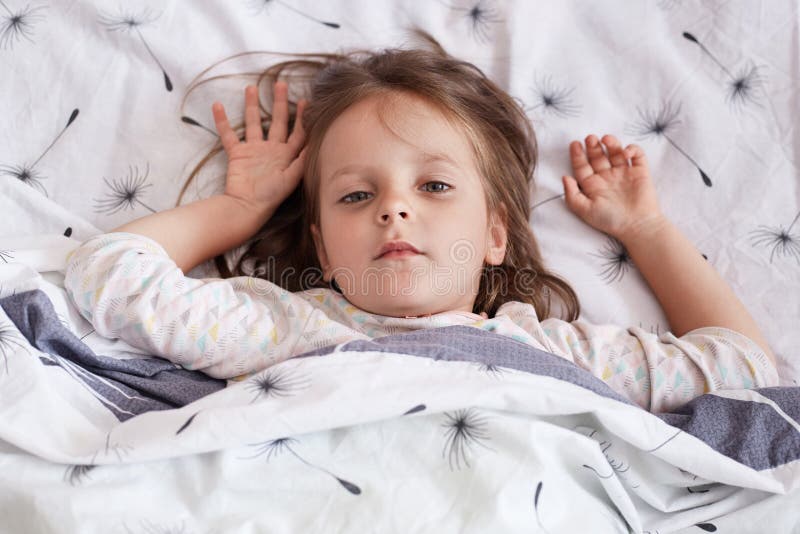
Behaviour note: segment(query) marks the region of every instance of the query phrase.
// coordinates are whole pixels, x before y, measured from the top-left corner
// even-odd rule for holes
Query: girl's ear
[[[507,228],[507,212],[504,204],[501,203],[499,209],[490,213],[488,231],[487,254],[486,252],[485,262],[490,265],[502,265],[506,254],[508,233]]]
[[[329,264],[327,255],[321,236],[319,229],[316,225],[311,223],[310,228],[314,242],[317,255],[323,271],[323,281],[328,282],[328,278]]]

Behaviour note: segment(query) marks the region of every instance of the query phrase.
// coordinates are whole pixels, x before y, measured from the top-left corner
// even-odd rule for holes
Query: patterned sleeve
[[[722,389],[736,389],[778,386],[778,376],[776,367],[757,344],[743,335],[725,328],[707,327],[696,329],[678,337],[669,332],[658,335],[636,327],[626,329],[611,325],[594,325],[580,320],[571,323],[555,319],[547,319],[541,324],[551,349],[601,378],[614,389],[651,412],[669,411],[704,393]]]
[[[116,232],[92,237],[68,256],[64,282],[66,291],[82,315],[92,323],[98,334],[111,338],[118,338],[189,369],[200,370],[216,378],[230,378],[260,370],[292,356],[292,351],[310,319],[326,315],[301,298],[263,279],[245,276],[226,279],[198,279],[186,277],[162,247],[154,240],[133,233]]]

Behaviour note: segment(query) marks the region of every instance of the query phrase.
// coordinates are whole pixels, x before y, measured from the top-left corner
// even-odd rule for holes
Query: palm
[[[225,194],[238,198],[252,201],[258,203],[267,203],[272,199],[287,197],[296,187],[300,180],[300,175],[287,173],[286,170],[291,162],[291,154],[267,141],[252,143],[242,143],[234,147],[228,154],[228,169],[225,190]]]
[[[567,201],[570,208],[588,224],[601,231],[617,237],[641,222],[659,214],[657,199],[645,157],[640,148],[630,144],[625,150],[613,136],[604,136],[603,141],[606,151],[594,135],[586,138],[586,152],[578,141],[569,146],[575,178],[569,178],[579,187],[567,188]]]

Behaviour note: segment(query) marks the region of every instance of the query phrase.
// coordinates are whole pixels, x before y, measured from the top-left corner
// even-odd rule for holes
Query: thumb
[[[299,181],[302,177],[304,170],[307,155],[307,151],[305,147],[301,151],[299,155],[294,159],[288,167],[285,172],[287,176],[289,176],[292,181]]]
[[[590,209],[590,200],[579,188],[577,182],[573,177],[564,175],[562,178],[565,194],[565,199],[568,206],[575,214],[582,217]]]

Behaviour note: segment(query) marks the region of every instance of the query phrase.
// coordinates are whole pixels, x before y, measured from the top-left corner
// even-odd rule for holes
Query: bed
[[[0,10],[0,114],[0,411],[0,532],[590,532],[791,532],[800,524],[800,328],[800,136],[794,127],[800,120],[800,9],[795,1],[648,0],[640,2],[449,1],[264,0],[156,2],[1,0]],[[79,315],[62,288],[65,256],[81,242],[140,216],[173,207],[188,173],[214,144],[210,103],[222,99],[233,118],[241,115],[242,77],[218,81],[184,96],[201,70],[245,51],[310,52],[407,44],[411,25],[426,29],[454,54],[476,64],[522,102],[536,129],[540,155],[530,219],[549,265],[572,283],[580,298],[584,318],[666,332],[668,323],[621,244],[585,226],[568,211],[561,196],[561,175],[569,172],[567,144],[590,133],[612,133],[645,147],[663,209],[731,285],[759,323],[778,358],[782,387],[710,393],[671,413],[648,414],[615,394],[603,382],[512,340],[463,326],[326,347],[229,384],[183,372],[120,340],[103,338]],[[221,191],[225,163],[216,159],[187,191],[185,202]],[[269,55],[249,54],[216,65],[207,75],[257,70],[271,60]],[[218,273],[209,261],[188,275],[211,278]]]

